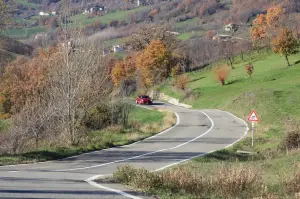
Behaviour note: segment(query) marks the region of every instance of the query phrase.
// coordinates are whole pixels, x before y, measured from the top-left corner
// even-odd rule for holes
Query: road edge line
[[[85,181],[87,182],[91,185],[98,188],[114,192],[115,193],[122,195],[129,198],[136,199],[142,199],[119,190],[109,188],[95,182],[94,180],[95,180],[105,176],[101,175],[95,175]],[[150,172],[155,172],[163,170],[173,166],[177,165],[195,158],[203,156],[217,151],[220,150],[221,149],[215,150],[202,154],[174,163],[152,171]],[[243,135],[243,136],[239,138],[239,139],[223,148],[224,149],[231,147],[233,145],[241,140],[248,134],[249,128],[248,124],[242,119],[229,112],[225,111],[221,111],[228,113],[233,116],[239,120],[243,121],[246,126],[246,130]],[[205,132],[205,133],[198,137],[200,138],[208,133],[212,130],[214,126],[214,122],[210,116],[206,113],[203,111],[198,110],[194,110],[194,111],[202,113],[210,120],[211,124],[211,128]],[[112,174],[108,174],[107,176],[112,176]],[[217,110],[220,111],[222,110]]]
[[[111,175],[98,175],[94,176],[84,181],[86,182],[92,186],[96,187],[97,188],[102,189],[107,191],[116,193],[125,197],[133,199],[142,199],[142,198],[129,194],[120,190],[115,189],[104,186],[95,182],[94,180],[101,178],[102,177],[109,176]]]
[[[117,163],[122,162],[129,160],[135,159],[157,153],[161,152],[175,149],[181,147],[190,143],[202,137],[208,133],[213,129],[215,125],[212,119],[205,113],[204,112],[195,110],[196,112],[200,112],[201,113],[209,119],[211,123],[211,126],[207,131],[200,135],[188,141],[173,147],[169,148],[162,149],[155,151],[150,152],[136,156],[131,157],[129,158],[118,160],[112,162],[102,163],[104,164],[95,165],[87,167],[75,168],[71,169],[55,170],[53,171],[56,172],[75,171],[79,170],[90,169],[104,166]],[[179,116],[178,119],[178,124],[173,127],[175,127],[179,124],[180,120]]]
[[[25,163],[21,164],[5,165],[0,166],[0,168],[10,167],[21,166],[41,164],[50,163],[58,161],[67,160],[72,158],[76,158],[77,157],[86,155],[108,150],[121,147],[127,147],[138,143],[148,139],[154,138],[167,132],[179,125],[180,120],[179,116],[177,112],[172,112],[175,114],[176,118],[176,124],[169,128],[163,131],[152,136],[139,141],[117,147],[112,147],[105,149],[98,150],[89,152],[76,155],[59,159],[46,161],[40,162]]]
[[[224,147],[223,149],[226,149],[232,146],[243,139],[244,138],[245,138],[248,133],[249,129],[250,130],[248,125],[246,121],[242,119],[227,111],[224,111],[216,109],[218,111],[229,113],[232,116],[240,120],[245,124],[246,130],[243,135],[243,136],[239,138],[239,139],[232,143]],[[173,163],[164,167],[157,169],[151,172],[155,172],[160,171],[165,169],[182,163],[193,159],[196,158],[212,153],[216,152],[217,151],[222,150],[220,149],[216,150],[215,150],[202,154],[188,158],[189,159],[182,160],[176,163]],[[204,113],[207,117],[213,121],[206,113],[202,111],[196,110],[196,111]]]

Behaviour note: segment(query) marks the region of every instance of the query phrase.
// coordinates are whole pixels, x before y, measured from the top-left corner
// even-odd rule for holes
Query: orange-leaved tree
[[[135,55],[131,56],[127,56],[124,60],[121,60],[117,62],[116,63],[112,69],[111,74],[112,80],[115,86],[117,86],[119,85],[121,81],[134,77],[136,69],[136,63],[135,65],[136,60],[134,59],[136,59]]]
[[[171,62],[172,56],[169,50],[168,50],[163,42],[159,40],[153,40],[146,48],[146,49],[141,52],[137,57],[136,62],[137,69],[138,69],[141,76],[141,80],[140,82],[146,87],[153,85],[154,82],[158,82],[166,78],[170,75],[171,71]]]
[[[264,14],[261,14],[256,17],[256,18],[253,22],[253,26],[251,30],[252,41],[253,40],[255,41],[266,38],[267,31],[266,28],[266,18]]]
[[[50,69],[51,65],[51,60],[56,59],[55,55],[57,52],[57,48],[51,46],[50,48],[39,51],[38,55],[30,59],[23,57],[17,57],[17,59],[8,65],[5,69],[3,76],[1,77],[0,88],[1,103],[2,111],[6,113],[12,114],[17,113],[21,110],[27,101],[34,101],[39,100],[38,97],[43,93],[47,83],[45,80],[46,72]]]
[[[214,72],[217,80],[218,81],[222,84],[223,87],[225,84],[225,82],[229,76],[231,71],[231,67],[228,66],[228,65],[224,65],[215,69],[214,68]]]
[[[126,74],[125,65],[123,62],[124,61],[117,61],[111,72],[111,74],[112,80],[115,86],[118,86],[122,80],[126,78]]]
[[[276,5],[274,6],[273,6],[267,9],[266,20],[266,24],[270,27],[275,26],[279,25],[277,24],[280,18],[284,12],[282,7],[280,6],[282,5]]]
[[[246,65],[245,68],[246,71],[250,78],[251,79],[252,79],[252,75],[254,71],[254,68],[253,64],[250,63]]]
[[[299,43],[293,34],[293,32],[287,28],[283,28],[282,30],[281,28],[279,35],[273,39],[272,43],[273,45],[273,51],[284,56],[287,62],[288,66],[290,66],[290,65],[288,57],[289,55],[296,54],[298,51]]]
[[[186,86],[186,84],[190,81],[188,76],[186,74],[182,74],[182,75],[177,76],[175,80],[175,86],[180,89],[183,90],[185,90]]]
[[[280,5],[276,5],[267,9],[267,13],[265,14],[259,14],[253,22],[253,27],[251,28],[251,32],[252,40],[255,41],[256,41],[268,38],[270,39],[277,31],[275,30],[277,30],[280,18],[283,14],[284,13],[283,9]]]

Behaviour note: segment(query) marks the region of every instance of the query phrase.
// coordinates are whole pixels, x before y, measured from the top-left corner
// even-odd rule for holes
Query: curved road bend
[[[210,152],[224,148],[240,140],[247,132],[248,128],[245,122],[229,113],[216,110],[201,110],[203,111],[192,110],[161,103],[160,105],[152,105],[162,108],[166,108],[177,113],[178,121],[174,127],[160,134],[137,143],[122,147],[113,148],[80,155],[61,160],[35,164],[8,166],[0,167],[0,199],[20,198],[33,199],[68,199],[83,198],[87,199],[126,198],[146,198],[137,193],[129,191],[120,185],[98,184],[91,180],[102,175],[112,174],[119,165],[130,164],[136,167],[144,167],[150,170],[157,170],[162,169],[201,155]],[[121,190],[126,192],[117,191]]]

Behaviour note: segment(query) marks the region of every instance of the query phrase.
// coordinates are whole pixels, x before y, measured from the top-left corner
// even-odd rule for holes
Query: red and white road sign
[[[248,121],[253,122],[259,122],[260,120],[256,112],[254,111],[256,110],[252,110],[252,111],[248,118]]]

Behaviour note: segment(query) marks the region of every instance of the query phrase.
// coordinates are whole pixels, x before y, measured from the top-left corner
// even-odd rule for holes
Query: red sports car
[[[152,104],[152,100],[149,96],[143,95],[139,96],[136,98],[136,104]]]

